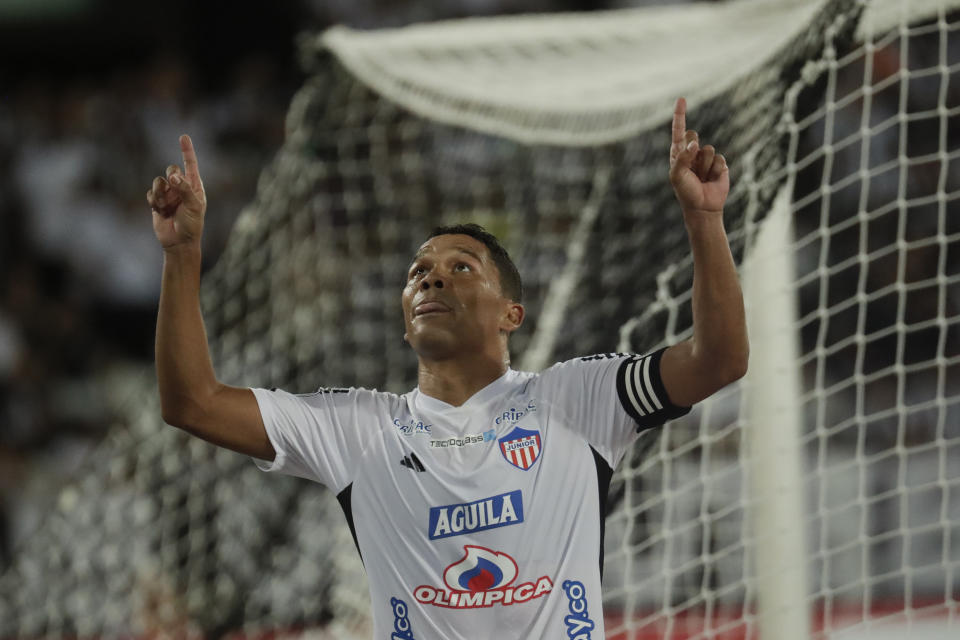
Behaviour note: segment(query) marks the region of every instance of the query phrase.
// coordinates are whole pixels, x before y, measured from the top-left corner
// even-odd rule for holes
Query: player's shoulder
[[[612,352],[610,353],[599,353],[590,355],[580,356],[568,362],[577,362],[581,363],[598,362],[603,362],[615,360],[620,361],[632,358],[640,357],[638,354],[622,352]]]
[[[306,395],[329,395],[338,396],[349,395],[382,398],[386,399],[391,398],[400,398],[401,396],[391,392],[379,390],[375,388],[357,387],[352,386],[348,387],[331,387],[321,386],[314,391]]]
[[[540,373],[539,377],[546,380],[562,377],[568,374],[605,368],[615,368],[624,362],[639,357],[638,354],[611,352],[577,356],[570,359],[557,362]]]
[[[598,380],[614,375],[623,364],[636,357],[635,354],[610,352],[582,355],[558,362],[534,374],[528,374],[523,383],[530,392],[540,397],[561,399],[566,398],[591,381]]]
[[[373,388],[357,387],[330,387],[322,386],[312,392],[296,395],[307,402],[313,404],[353,404],[359,407],[365,406],[391,408],[405,403],[405,396]]]

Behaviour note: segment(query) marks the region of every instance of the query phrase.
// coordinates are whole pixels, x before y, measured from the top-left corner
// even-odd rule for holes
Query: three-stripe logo
[[[425,467],[414,452],[408,456],[403,456],[400,461],[400,464],[416,472],[425,472]]]

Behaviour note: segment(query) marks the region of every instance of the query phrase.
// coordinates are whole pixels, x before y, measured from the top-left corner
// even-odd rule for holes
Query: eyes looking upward
[[[412,266],[408,276],[408,280],[417,279],[424,276],[429,270],[429,265],[418,263]],[[455,272],[469,272],[474,271],[473,267],[469,264],[465,262],[456,262],[452,267],[451,271]]]
[[[437,259],[426,253],[417,256],[407,275],[408,283],[420,280],[438,265],[450,274],[476,273],[480,271],[481,258],[472,251],[458,247],[456,254],[446,258]]]

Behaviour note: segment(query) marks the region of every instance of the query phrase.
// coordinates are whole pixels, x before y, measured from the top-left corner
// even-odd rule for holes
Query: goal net
[[[289,106],[286,143],[262,175],[256,198],[239,218],[222,259],[204,280],[202,301],[217,372],[225,382],[306,392],[321,386],[366,386],[404,393],[416,384],[416,360],[403,340],[398,296],[411,255],[435,225],[470,220],[496,233],[517,261],[527,289],[528,325],[511,339],[515,367],[534,370],[576,355],[622,350],[647,351],[689,336],[691,265],[683,225],[667,179],[671,108],[678,94],[689,99],[688,123],[727,156],[733,180],[725,221],[745,282],[752,340],[751,374],[658,432],[641,439],[613,478],[607,524],[604,605],[609,639],[867,636],[890,624],[917,637],[949,637],[960,625],[960,216],[960,3],[956,0],[740,0],[724,3],[587,14],[469,20],[378,32],[330,31],[301,43],[310,77]],[[244,457],[207,445],[160,423],[154,381],[147,375],[119,391],[129,395],[130,417],[99,446],[0,579],[0,638],[121,636],[260,637],[300,632],[319,638],[370,637],[366,578],[336,499],[314,484],[262,474]]]

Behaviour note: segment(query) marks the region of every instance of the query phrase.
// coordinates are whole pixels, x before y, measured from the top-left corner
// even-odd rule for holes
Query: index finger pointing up
[[[182,135],[179,140],[181,148],[184,165],[185,173],[189,181],[195,187],[200,183],[200,179],[198,165],[197,157],[193,146],[192,141],[188,135]]]
[[[681,97],[676,101],[672,127],[672,142],[676,145],[683,145],[686,128],[686,103],[685,98]]]

